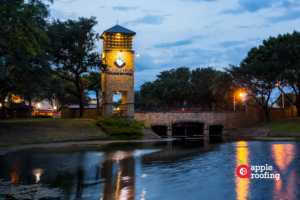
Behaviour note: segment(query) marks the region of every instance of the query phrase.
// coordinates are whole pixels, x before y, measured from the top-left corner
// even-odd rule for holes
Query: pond
[[[61,188],[64,194],[64,199],[101,200],[119,199],[160,200],[227,199],[299,199],[300,174],[299,143],[293,142],[256,141],[248,138],[210,137],[211,138],[181,139],[175,140],[138,143],[113,143],[101,146],[89,146],[85,147],[79,146],[59,148],[42,148],[23,150],[18,152],[10,153],[5,156],[0,157],[0,178],[17,183],[37,183],[48,184],[52,187]],[[272,170],[260,172],[251,171],[251,173],[268,174],[268,176],[256,178],[241,178],[237,176],[236,169],[242,163],[250,166],[272,166]],[[271,174],[280,175],[271,178]]]

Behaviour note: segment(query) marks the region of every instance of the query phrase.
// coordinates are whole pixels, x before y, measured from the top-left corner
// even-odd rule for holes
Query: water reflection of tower
[[[115,199],[126,200],[133,200],[135,191],[134,187],[135,165],[135,161],[134,157],[125,158],[121,160],[113,160],[108,158],[112,157],[108,152],[105,156],[106,158],[102,165],[102,171],[101,175],[104,180],[103,193],[103,200]],[[114,154],[121,153],[119,151]],[[121,152],[126,154],[129,152]],[[130,152],[131,153],[133,154],[135,152]]]

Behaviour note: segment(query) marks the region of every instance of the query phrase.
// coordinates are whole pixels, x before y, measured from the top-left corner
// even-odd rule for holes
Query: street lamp
[[[37,105],[38,109],[38,114],[39,112],[40,104],[38,103]]]
[[[235,92],[234,95],[234,112],[236,109],[236,101]],[[243,93],[239,93],[239,95],[242,99],[243,96]]]
[[[283,84],[281,88],[282,102],[282,108],[284,108],[284,89]],[[280,84],[278,83],[274,84],[279,88]],[[286,84],[287,87],[289,87],[289,84]]]
[[[57,107],[55,105],[54,107],[54,111],[56,111]]]

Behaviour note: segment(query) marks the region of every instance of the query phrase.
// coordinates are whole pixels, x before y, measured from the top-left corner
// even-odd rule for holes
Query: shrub
[[[151,129],[145,125],[143,121],[131,120],[127,118],[109,117],[99,117],[95,119],[95,121],[105,132],[111,136],[111,139],[139,139],[143,137],[143,132],[140,130],[143,128]]]

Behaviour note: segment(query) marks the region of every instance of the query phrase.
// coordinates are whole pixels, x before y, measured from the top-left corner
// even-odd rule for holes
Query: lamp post
[[[234,92],[234,111],[236,111],[236,97]],[[239,95],[241,98],[242,100],[243,94],[244,93],[239,93]]]
[[[38,114],[39,112],[40,106],[39,102],[37,105],[38,109]]]
[[[282,84],[281,89],[282,103],[282,108],[284,108],[284,93],[283,92],[284,88]],[[280,84],[278,83],[276,83],[276,85],[279,89]],[[289,84],[286,85],[289,86]]]
[[[57,107],[55,105],[54,108],[54,112],[56,112]]]

